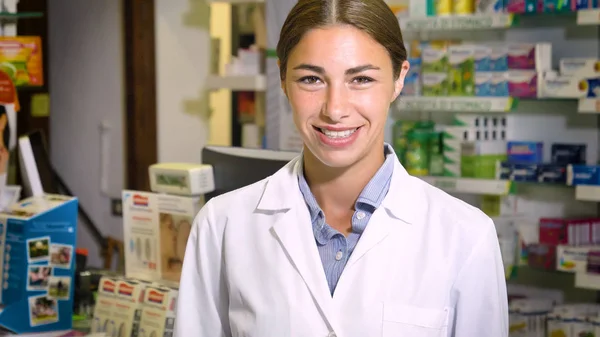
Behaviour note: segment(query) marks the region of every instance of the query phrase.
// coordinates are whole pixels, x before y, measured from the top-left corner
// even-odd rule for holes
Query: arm
[[[228,306],[229,302],[222,258],[222,244],[223,230],[214,220],[211,201],[209,201],[198,214],[194,222],[187,244],[181,275],[175,324],[174,337],[196,336],[201,337],[224,337],[231,336],[228,317]]]
[[[498,337],[508,337],[508,302],[504,269],[499,245],[495,228],[491,220],[487,223],[481,225],[488,227],[483,236],[479,239],[458,275],[457,279],[453,287],[452,294],[456,300],[456,304],[452,337],[475,336]]]

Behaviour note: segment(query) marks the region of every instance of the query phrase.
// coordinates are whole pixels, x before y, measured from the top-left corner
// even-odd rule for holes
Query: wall
[[[123,55],[121,0],[87,1],[53,0],[48,2],[49,10],[49,67],[50,107],[51,111],[50,126],[51,159],[54,166],[104,235],[109,235],[122,239],[122,220],[110,214],[110,197],[119,197],[124,184],[123,149],[123,118],[124,114]],[[78,246],[89,249],[89,263],[95,267],[101,264],[100,251],[80,221],[78,229]],[[110,128],[107,135],[110,148],[105,161],[106,172],[102,173],[100,130],[103,123]],[[100,187],[101,174],[106,178],[107,184],[103,192]]]
[[[230,54],[230,41],[228,37],[231,29],[230,6],[225,4],[208,5],[204,0],[159,0],[155,2],[157,93],[158,154],[159,162],[199,162],[202,147],[208,143],[219,145],[230,145],[230,93],[223,91],[209,93],[204,90],[210,60],[210,31],[214,31],[221,39],[221,55]],[[222,66],[228,58],[223,56],[221,60]],[[213,111],[211,118],[209,111],[209,102]]]

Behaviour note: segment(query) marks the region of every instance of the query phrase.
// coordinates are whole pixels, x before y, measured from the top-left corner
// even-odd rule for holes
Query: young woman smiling
[[[183,267],[175,336],[326,337],[439,337],[503,337],[508,336],[508,308],[503,266],[494,223],[480,211],[408,174],[389,145],[384,143],[384,127],[390,105],[401,93],[405,76],[409,68],[398,20],[382,0],[300,0],[290,12],[281,31],[277,52],[280,64],[281,86],[293,109],[294,120],[304,142],[303,153],[274,175],[257,183],[210,200],[196,218],[188,244]]]

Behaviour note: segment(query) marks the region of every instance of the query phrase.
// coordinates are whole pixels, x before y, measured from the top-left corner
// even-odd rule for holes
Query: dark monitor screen
[[[299,152],[278,151],[235,147],[208,146],[203,148],[202,153],[202,164],[212,165],[215,184],[215,191],[205,195],[205,202],[214,197],[254,183],[270,176],[286,165],[292,159],[299,156]]]

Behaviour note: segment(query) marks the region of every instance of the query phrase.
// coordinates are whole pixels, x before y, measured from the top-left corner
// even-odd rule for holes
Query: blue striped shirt
[[[299,186],[309,210],[313,231],[328,283],[332,296],[343,270],[375,210],[379,207],[388,191],[394,167],[395,155],[389,144],[385,144],[384,151],[386,158],[384,163],[362,191],[355,204],[355,211],[352,218],[352,231],[347,237],[327,224],[324,214],[311,191],[304,176],[302,162],[299,171]]]

